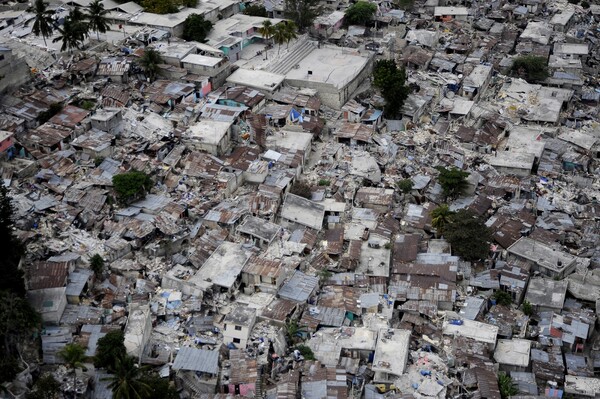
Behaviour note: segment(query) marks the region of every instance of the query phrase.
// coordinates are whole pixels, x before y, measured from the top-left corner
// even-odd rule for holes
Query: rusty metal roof
[[[74,128],[90,115],[90,112],[84,109],[71,105],[67,105],[57,114],[48,121],[50,122],[59,125],[71,128]]]
[[[68,262],[53,262],[39,261],[34,263],[29,267],[28,274],[28,286],[29,290],[34,290],[51,288],[64,287],[67,282],[68,271],[69,267]]]

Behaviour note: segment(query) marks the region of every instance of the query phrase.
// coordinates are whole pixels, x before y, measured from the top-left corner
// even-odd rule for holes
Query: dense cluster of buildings
[[[65,392],[91,398],[111,398],[105,372],[91,367],[78,374],[75,386],[57,353],[68,343],[79,342],[92,357],[99,339],[114,328],[124,330],[127,353],[173,382],[183,398],[447,398],[501,398],[500,373],[511,376],[519,398],[600,398],[600,341],[595,330],[600,296],[600,186],[597,173],[600,153],[600,5],[556,0],[475,1],[417,0],[406,11],[380,0],[372,28],[342,25],[347,2],[329,1],[308,32],[283,46],[274,46],[258,32],[266,18],[276,25],[284,19],[284,2],[264,1],[269,18],[243,15],[244,2],[208,0],[170,15],[147,14],[139,4],[104,1],[112,29],[87,39],[82,50],[59,54],[60,44],[31,34],[32,14],[18,4],[0,5],[0,170],[14,203],[19,237],[27,246],[26,269],[28,298],[44,319],[38,368],[55,373]],[[449,204],[451,210],[467,209],[484,218],[493,236],[488,260],[465,262],[432,227],[431,211],[446,201],[438,180],[438,166],[469,171],[467,191]],[[382,98],[371,87],[372,68],[377,59],[392,59],[405,68],[411,92],[396,120],[383,118]],[[144,199],[120,206],[113,190],[113,176],[137,170],[150,176],[154,185]],[[546,58],[550,75],[534,84],[509,74],[513,60],[525,54]],[[199,13],[215,23],[204,44],[179,39],[186,16]],[[163,59],[157,80],[148,80],[138,62],[147,47],[155,48]],[[69,0],[51,6],[59,20],[74,6],[88,7],[88,0]],[[107,269],[98,275],[90,270],[91,255],[102,256]],[[499,290],[511,296],[511,306],[497,304],[494,297]],[[404,178],[413,181],[411,193],[401,193],[396,184]],[[28,389],[18,378],[11,386],[12,392]]]

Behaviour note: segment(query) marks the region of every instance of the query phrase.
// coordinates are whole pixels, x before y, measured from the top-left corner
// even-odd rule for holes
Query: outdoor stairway
[[[268,72],[284,75],[288,73],[292,69],[303,59],[316,48],[315,43],[306,39],[308,38],[304,38],[299,40],[299,41],[289,53],[284,55],[283,57],[277,60],[267,68]]]
[[[255,384],[255,399],[262,399],[264,396],[262,386],[263,385],[262,380],[262,372],[261,368],[258,369],[257,378]]]

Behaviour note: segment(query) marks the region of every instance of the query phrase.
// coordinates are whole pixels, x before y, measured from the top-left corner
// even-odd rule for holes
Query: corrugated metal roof
[[[172,367],[175,370],[184,370],[197,371],[212,374],[217,374],[219,370],[218,362],[219,358],[219,353],[217,350],[211,351],[186,347],[184,347],[179,350]]]

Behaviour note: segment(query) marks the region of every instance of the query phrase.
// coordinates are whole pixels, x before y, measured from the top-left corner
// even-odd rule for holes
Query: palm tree
[[[66,363],[69,367],[73,369],[73,374],[74,382],[73,387],[74,393],[74,397],[77,397],[76,384],[77,379],[76,374],[76,368],[83,368],[83,363],[86,358],[85,353],[85,349],[80,345],[76,343],[69,343],[59,351],[58,354]]]
[[[273,35],[275,31],[275,28],[272,23],[269,19],[267,19],[263,21],[262,26],[258,28],[258,32],[267,42],[268,43],[270,39]],[[266,58],[268,58],[268,52],[266,52]]]
[[[275,43],[278,44],[278,55],[279,55],[281,44],[285,43],[287,39],[287,35],[286,28],[284,23],[278,23],[274,28],[274,30],[272,36],[274,40]]]
[[[498,383],[499,389],[502,399],[506,399],[519,393],[518,389],[510,376],[505,373],[498,373]]]
[[[450,222],[450,219],[454,212],[450,211],[448,204],[443,204],[433,210],[431,214],[432,220],[432,226],[436,229],[439,234],[443,234],[444,227]]]
[[[32,32],[37,36],[42,36],[44,41],[45,46],[47,47],[46,38],[47,37],[51,36],[53,29],[53,24],[52,15],[55,13],[52,11],[47,9],[48,3],[44,2],[44,0],[35,0],[34,5],[27,10],[30,12],[36,13],[35,14],[34,22],[32,28]]]
[[[116,359],[114,374],[106,380],[110,382],[108,386],[113,391],[113,399],[140,399],[150,397],[151,393],[151,389],[149,385],[142,381],[143,373],[144,369],[137,366],[133,357],[125,356],[125,357]]]
[[[296,24],[292,21],[286,21],[285,26],[285,33],[286,43],[289,48],[289,42],[296,39],[297,37],[298,28]]]
[[[291,344],[295,344],[300,338],[302,334],[306,334],[308,332],[306,328],[304,326],[300,326],[296,320],[293,320],[286,324],[286,329],[287,337]]]
[[[109,27],[106,16],[109,11],[104,8],[104,4],[99,1],[101,0],[93,0],[89,5],[87,18],[89,22],[89,26],[90,30],[95,30],[97,34],[97,38],[99,41],[99,33],[105,33]]]
[[[152,81],[157,73],[158,71],[158,65],[163,62],[162,58],[157,50],[153,48],[146,48],[142,56],[139,61],[139,63],[144,70],[148,77]]]
[[[62,41],[61,51],[66,51],[68,48],[71,52],[73,48],[79,48],[88,35],[89,27],[85,20],[85,16],[78,7],[75,7],[68,15],[65,19],[62,28],[59,27],[60,36],[54,39],[53,42]]]

